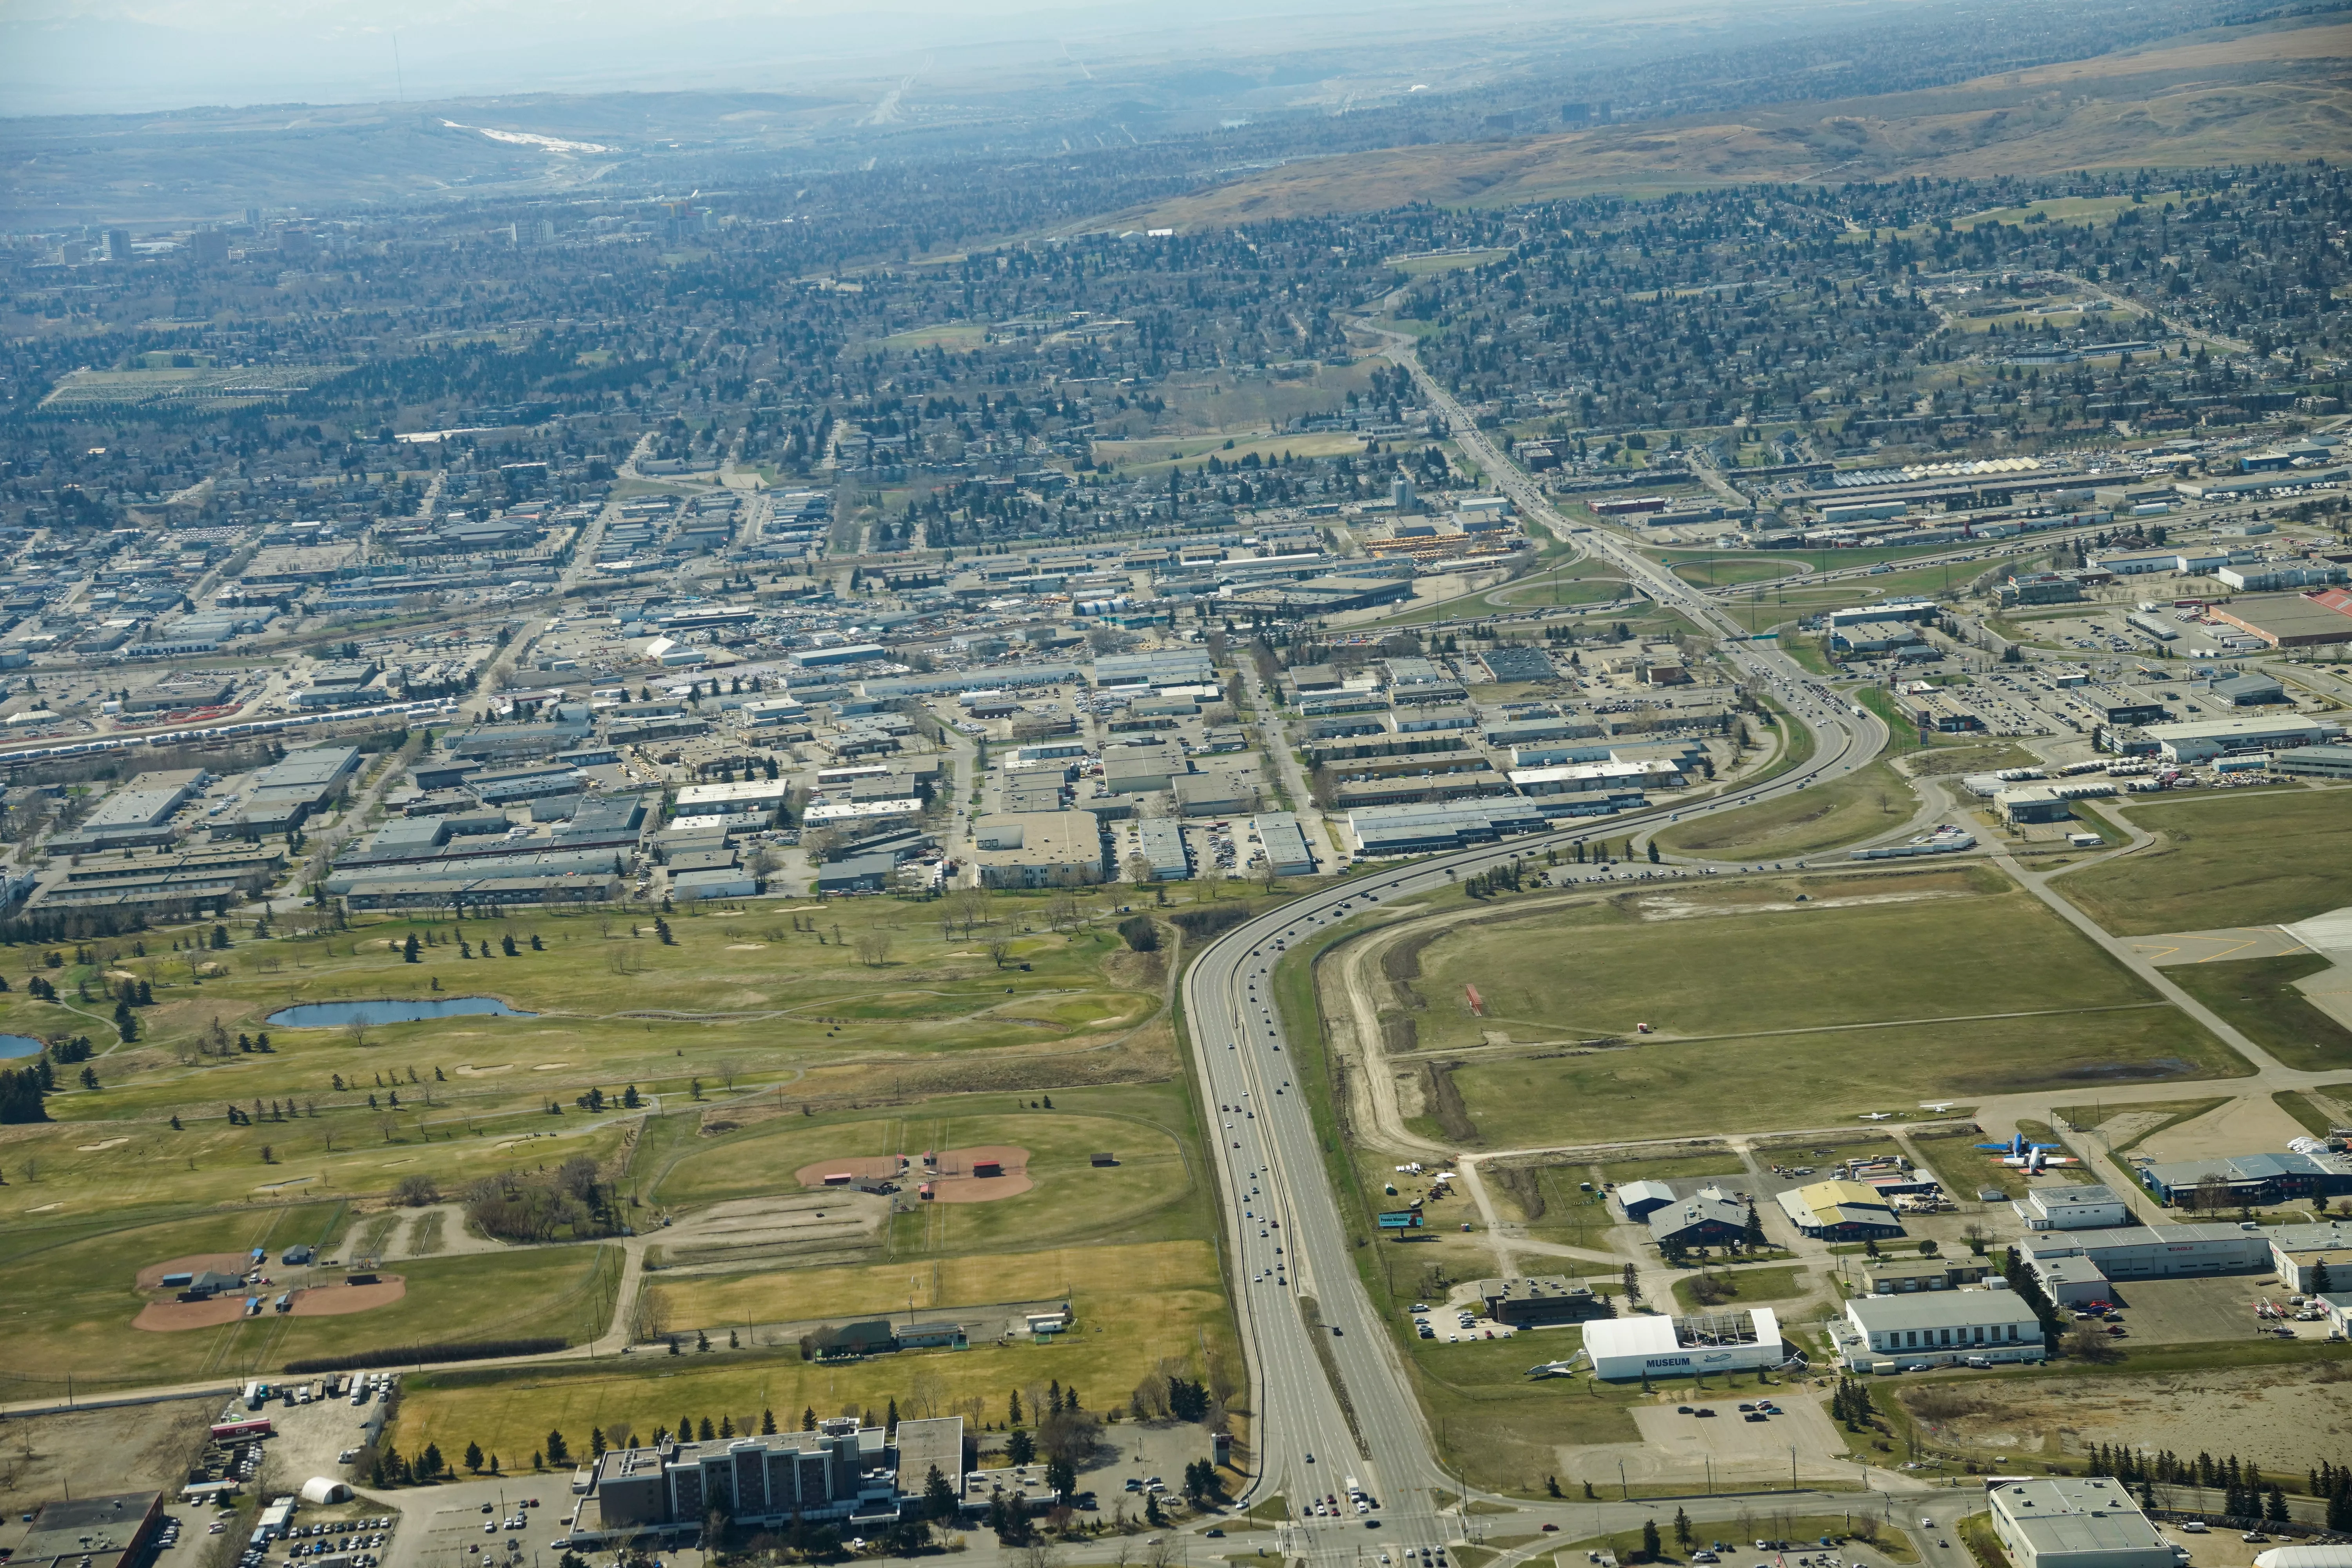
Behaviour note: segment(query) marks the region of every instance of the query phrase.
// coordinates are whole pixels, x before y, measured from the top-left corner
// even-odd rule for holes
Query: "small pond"
[[[28,1058],[39,1055],[45,1047],[43,1041],[32,1037],[11,1034],[0,1034],[0,1059]]]
[[[512,1009],[495,997],[467,996],[449,998],[396,1000],[387,999],[329,1002],[298,1005],[270,1014],[265,1021],[273,1027],[307,1028],[340,1027],[356,1023],[373,1026],[463,1016],[537,1016],[533,1014]]]

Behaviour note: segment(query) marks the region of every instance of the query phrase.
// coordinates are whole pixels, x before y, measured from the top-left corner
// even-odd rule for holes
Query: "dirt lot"
[[[2186,1453],[2230,1454],[2298,1474],[2320,1459],[2352,1453],[2352,1405],[2346,1399],[2352,1369],[2333,1363],[2305,1367],[2278,1367],[2126,1377],[2068,1378],[1908,1388],[1898,1394],[1935,1438],[1993,1456],[2077,1454],[2100,1442]]]
[[[188,1468],[201,1454],[218,1404],[217,1396],[159,1404],[10,1419],[0,1425],[0,1513],[11,1518],[63,1495],[69,1486],[88,1487],[91,1478],[104,1477],[106,1489],[173,1489],[186,1480]]]

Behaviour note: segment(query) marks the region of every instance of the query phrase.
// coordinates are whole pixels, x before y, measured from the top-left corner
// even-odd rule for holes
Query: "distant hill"
[[[1917,175],[2038,174],[2081,168],[2193,166],[2352,155],[2352,23],[2217,32],[1916,92],[1746,110],[1719,119],[1696,116],[1498,142],[1417,146],[1301,160],[1106,220],[1158,226],[1194,226],[1384,208],[1421,200],[1444,205],[1499,205],[1603,191],[1640,192],[1743,183],[1835,181]]]

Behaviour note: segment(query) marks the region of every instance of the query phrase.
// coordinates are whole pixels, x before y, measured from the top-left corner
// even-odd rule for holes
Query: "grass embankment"
[[[1675,855],[1721,860],[1775,861],[1799,858],[1845,846],[1899,827],[1919,809],[1920,803],[1909,784],[1882,760],[1852,773],[1729,811],[1707,814],[1665,829],[1654,837],[1662,850]]]
[[[1392,1338],[1446,1462],[1473,1487],[1540,1496],[1544,1477],[1557,1471],[1559,1445],[1636,1440],[1629,1408],[1641,1396],[1604,1385],[1532,1383],[1525,1375],[1532,1347],[1547,1358],[1572,1355],[1581,1338],[1573,1327],[1508,1340],[1457,1344],[1421,1341],[1411,1331],[1405,1310],[1423,1281],[1424,1245],[1377,1240],[1371,1215],[1387,1204],[1376,1186],[1371,1188],[1334,1115],[1328,1058],[1313,990],[1313,962],[1346,933],[1333,931],[1288,952],[1276,972],[1274,991],[1285,1017],[1297,1087],[1307,1096],[1344,1222],[1367,1240],[1354,1254],[1377,1319]]]
[[[2113,933],[2134,936],[2297,921],[2342,907],[2352,880],[2352,833],[2344,832],[2346,808],[2341,792],[2319,791],[2233,792],[2199,799],[2137,804],[2122,808],[2132,825],[2161,836],[2158,846],[2055,879],[2051,885]]]

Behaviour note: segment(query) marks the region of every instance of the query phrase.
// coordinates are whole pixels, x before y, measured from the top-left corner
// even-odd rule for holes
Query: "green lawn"
[[[2301,921],[2346,905],[2352,884],[2352,832],[2345,832],[2347,806],[2341,791],[2264,790],[2132,805],[2123,810],[2134,826],[2162,836],[2157,847],[2055,879],[2052,885],[2116,935],[2142,935]]]
[[[524,1248],[507,1254],[432,1258],[387,1266],[407,1285],[404,1299],[373,1310],[333,1317],[264,1316],[219,1326],[159,1331],[131,1328],[143,1305],[170,1294],[134,1289],[139,1269],[178,1258],[268,1246],[274,1258],[287,1246],[333,1236],[344,1216],[340,1205],[308,1205],[225,1213],[188,1214],[165,1221],[107,1227],[93,1222],[16,1228],[0,1258],[0,1311],[11,1333],[10,1373],[0,1374],[0,1396],[30,1397],[72,1373],[79,1389],[271,1373],[289,1360],[426,1342],[550,1335],[575,1343],[601,1331],[610,1320],[618,1249],[593,1245]]]
[[[1775,860],[1809,856],[1899,827],[1919,808],[1919,800],[1907,783],[1882,760],[1841,778],[1733,810],[1705,815],[1655,835],[1663,852],[1716,859]]]
[[[2352,1032],[2312,1003],[2294,983],[2331,970],[2333,962],[2318,953],[2305,953],[2279,957],[2174,965],[2164,972],[2172,980],[2288,1067],[2317,1072],[2352,1066]]]
[[[989,1116],[982,1109],[1002,1101],[990,1095],[929,1101],[908,1116],[814,1123],[795,1116],[774,1120],[701,1143],[670,1166],[648,1195],[668,1207],[695,1205],[780,1191],[798,1191],[793,1173],[825,1159],[998,1144],[1028,1149],[1029,1192],[981,1205],[931,1205],[897,1218],[890,1241],[892,1251],[929,1254],[1032,1247],[1066,1238],[1116,1235],[1129,1240],[1161,1226],[1161,1212],[1195,1196],[1199,1183],[1183,1141],[1191,1132],[1180,1105],[1141,1103],[1176,1098],[1139,1089],[1074,1091],[1056,1097],[1056,1111]],[[1089,1098],[1136,1102],[1139,1112],[1168,1115],[1169,1122],[1084,1114],[1075,1109]],[[1089,1155],[1102,1150],[1118,1156],[1114,1167],[1093,1168]],[[1198,1234],[1179,1215],[1179,1234]]]
[[[1421,993],[1433,1003],[1416,1020],[1424,1049],[1478,1046],[1497,1029],[1520,1041],[1615,1036],[1642,1040],[1640,1054],[1681,1037],[1738,1036],[1879,1022],[2116,1007],[2156,1001],[2153,992],[2027,894],[1984,868],[1947,868],[1870,877],[1820,876],[1615,896],[1588,903],[1538,908],[1523,919],[1454,929],[1423,950]],[[1484,1016],[1470,1015],[1464,988],[1474,984],[1482,994]],[[2044,1026],[2038,1020],[2011,1026],[2029,1033]]]
[[[2178,1012],[2158,1008],[1958,1024],[1937,1024],[1675,1044],[1649,1044],[1580,1057],[1470,1063],[1454,1071],[1454,1081],[1485,1146],[1512,1148],[1693,1135],[1722,1130],[1835,1125],[1868,1111],[1896,1109],[1929,1097],[1972,1098],[1998,1092],[2079,1090],[2099,1083],[2202,1079],[2243,1073],[2245,1065]]]
[[[1811,1288],[1810,1270],[1803,1265],[1779,1265],[1750,1268],[1726,1266],[1736,1263],[1736,1255],[1706,1270],[1725,1292],[1717,1305],[1757,1306],[1783,1301],[1807,1294]],[[1678,1278],[1673,1289],[1677,1309],[1687,1313],[1706,1310],[1696,1291],[1696,1274]]]
[[[1043,898],[996,895],[971,931],[940,923],[948,904],[888,899],[830,904],[812,931],[779,910],[672,915],[673,945],[656,941],[649,915],[536,912],[502,921],[385,921],[341,933],[257,940],[239,928],[228,951],[204,953],[226,973],[195,977],[166,931],[92,942],[91,963],[47,969],[40,948],[16,947],[0,962],[41,972],[59,988],[59,1003],[33,1000],[20,981],[0,997],[0,1032],[91,1037],[101,1088],[52,1096],[49,1126],[13,1128],[0,1166],[41,1194],[28,1207],[78,1215],[161,1203],[242,1203],[274,1194],[381,1194],[401,1175],[428,1174],[451,1190],[481,1176],[577,1152],[609,1161],[626,1131],[614,1108],[592,1114],[574,1102],[593,1088],[612,1099],[633,1084],[646,1102],[693,1116],[783,1088],[785,1109],[823,1113],[862,1100],[988,1087],[1016,1089],[1167,1075],[1176,1059],[1161,1005],[1161,960],[1129,952],[1106,926],[1050,931]],[[270,1027],[267,1016],[294,1002],[435,996],[492,995],[535,1017],[465,1016],[366,1030]],[[102,971],[145,978],[153,989],[136,1045],[117,1045]],[[457,943],[492,942],[513,934],[518,955],[462,958]],[[882,963],[863,963],[854,943],[867,931],[890,939]],[[404,963],[396,948],[413,931],[425,941],[420,963]],[[246,1053],[233,1042],[266,1033],[273,1050]],[[1012,943],[1002,970],[984,950],[999,935]],[[205,1048],[215,1023],[227,1052]]]

